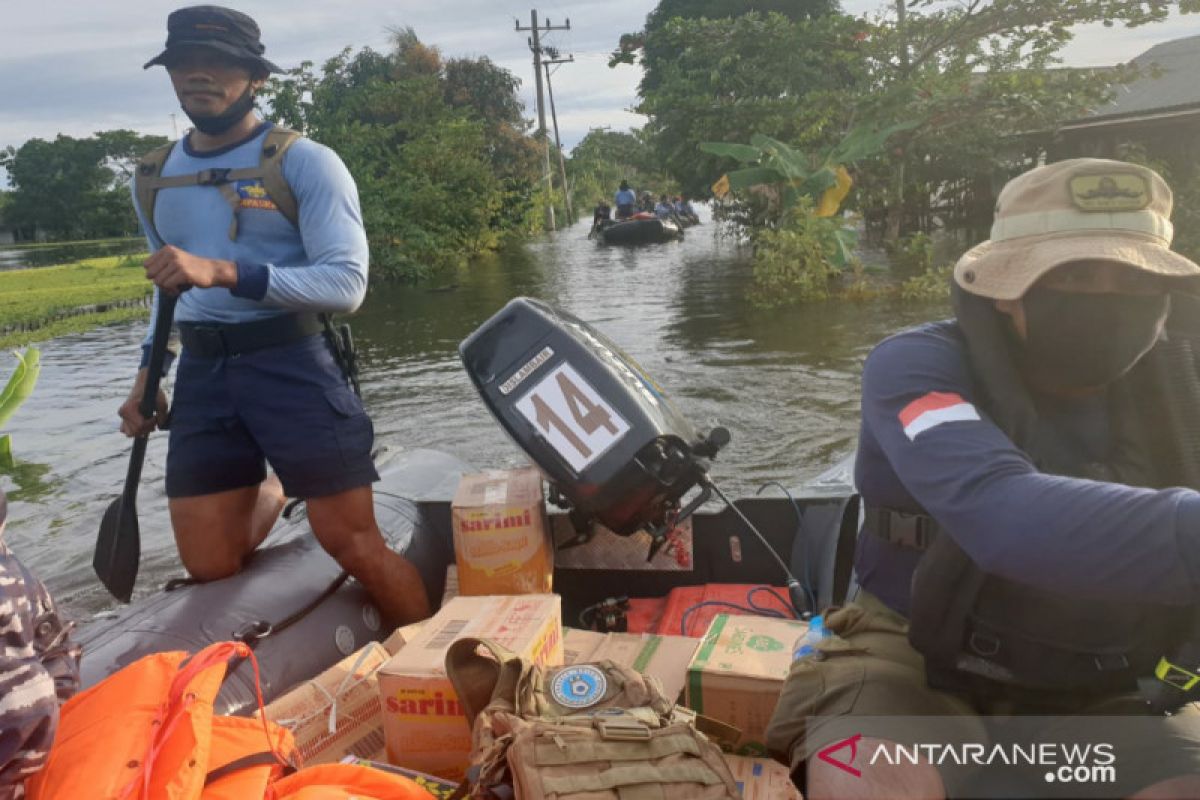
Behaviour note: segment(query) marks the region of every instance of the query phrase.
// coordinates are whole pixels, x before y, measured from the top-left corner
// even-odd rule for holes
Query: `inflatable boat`
[[[649,215],[638,215],[640,216],[612,223],[601,230],[600,238],[607,245],[635,245],[660,243],[683,238],[683,230],[673,221],[657,219]]]
[[[215,641],[240,639],[253,646],[260,668],[265,702],[319,673],[373,640],[382,640],[390,634],[363,588],[352,580],[346,580],[336,562],[324,552],[311,533],[302,504],[295,506],[237,576],[205,584],[172,581],[159,593],[141,599],[110,616],[84,626],[78,637],[85,653],[80,667],[85,688],[145,655],[166,650],[197,650]],[[381,481],[374,486],[375,512],[379,526],[391,547],[412,561],[424,578],[434,608],[442,596],[447,565],[455,560],[448,509],[460,475],[470,467],[449,455],[429,450],[412,450],[386,458],[380,463]],[[229,674],[217,703],[218,714],[248,714],[256,707],[253,673],[250,664],[241,664]]]

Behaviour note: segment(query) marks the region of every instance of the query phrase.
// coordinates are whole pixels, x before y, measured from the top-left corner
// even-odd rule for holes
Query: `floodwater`
[[[535,296],[589,321],[614,340],[666,389],[682,412],[701,430],[719,423],[732,431],[732,441],[715,462],[713,476],[729,493],[748,496],[769,480],[795,487],[852,450],[857,432],[860,364],[873,344],[892,331],[947,314],[945,307],[885,301],[817,304],[770,311],[757,310],[744,299],[750,272],[747,249],[716,234],[711,223],[688,230],[685,241],[631,249],[604,248],[588,240],[586,223],[481,260],[431,286],[376,285],[353,322],[363,371],[363,393],[377,430],[377,444],[443,449],[481,468],[518,464],[523,458],[492,420],[460,366],[456,346],[478,325],[515,295]],[[18,472],[0,478],[12,497],[7,540],[74,616],[84,618],[113,605],[90,569],[96,531],[106,504],[120,493],[131,444],[118,431],[116,412],[134,377],[145,323],[107,327],[42,343],[43,370],[35,393],[9,425]],[[155,591],[169,578],[181,574],[170,533],[162,482],[167,436],[157,433],[151,440],[138,499],[143,555],[137,594]]]

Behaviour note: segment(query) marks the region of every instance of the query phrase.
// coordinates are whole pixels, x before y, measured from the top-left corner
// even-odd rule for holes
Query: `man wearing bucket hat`
[[[1011,180],[999,197],[992,237],[963,256],[954,270],[954,319],[902,332],[882,342],[865,361],[856,478],[866,510],[856,558],[858,596],[825,617],[834,635],[794,664],[768,733],[769,746],[807,777],[810,797],[936,797],[996,778],[995,768],[926,760],[881,771],[852,756],[900,741],[988,742],[995,715],[1059,715],[1058,738],[1077,742],[1090,728],[1074,715],[1145,716],[1137,729],[1105,731],[1120,756],[1110,796],[1200,797],[1200,714],[1185,691],[1200,662],[1178,655],[1196,650],[1194,609],[1200,596],[1200,378],[1196,357],[1200,267],[1170,250],[1172,193],[1160,176],[1143,166],[1081,158],[1040,167]],[[1051,786],[1038,768],[1025,775],[1042,794],[1079,792],[1079,787]]]
[[[3,538],[6,525],[7,501],[4,491],[0,490],[0,632],[4,640],[0,652],[0,798],[23,798],[23,782],[44,764],[58,723],[58,706],[78,690],[80,649],[70,640],[71,625],[62,622],[46,589],[24,566],[10,550]]]
[[[378,477],[372,458],[373,427],[348,379],[338,337],[322,335],[324,314],[352,312],[362,303],[367,287],[368,251],[356,187],[345,165],[332,150],[256,117],[253,97],[277,66],[266,58],[257,23],[243,13],[218,6],[192,6],[169,14],[166,48],[144,66],[164,65],[183,110],[195,126],[181,141],[143,157],[135,176],[134,201],[153,253],[145,263],[147,277],[156,284],[155,305],[163,292],[179,296],[175,314],[183,347],[174,394],[165,482],[175,537],[184,566],[198,580],[212,580],[234,574],[271,528],[287,496],[305,498],[309,522],[319,542],[371,595],[389,622],[399,624],[427,617],[429,606],[421,576],[410,562],[387,547],[375,521],[371,485]],[[145,419],[137,409],[144,391],[152,325],[135,385],[119,412],[127,436],[144,436],[165,420],[166,397],[160,393],[156,418]],[[267,462],[278,477],[266,477]]]

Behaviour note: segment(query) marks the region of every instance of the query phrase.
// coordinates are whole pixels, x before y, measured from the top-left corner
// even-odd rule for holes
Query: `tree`
[[[622,180],[627,180],[636,191],[646,190],[656,193],[674,192],[676,187],[673,181],[666,176],[658,166],[654,152],[645,139],[642,131],[619,132],[601,128],[592,128],[573,150],[568,165],[568,173],[573,189],[573,199],[576,208],[589,208],[602,198],[611,202],[613,194]]]
[[[53,237],[62,239],[133,235],[137,226],[127,186],[139,156],[168,141],[163,137],[145,136],[126,130],[98,132],[94,137],[80,139],[61,135],[54,140],[30,139],[18,148],[10,147],[0,153],[0,165],[7,169],[13,189],[7,216],[10,223],[30,233],[40,228]]]
[[[272,117],[337,150],[356,180],[376,270],[373,275],[414,279],[463,262],[472,255],[497,246],[503,236],[530,228],[538,177],[536,144],[527,136],[514,76],[485,58],[444,60],[437,48],[423,44],[410,28],[392,30],[392,49],[384,54],[365,47],[356,53],[350,47],[326,62],[318,73],[309,62],[271,82],[264,95]]]
[[[651,116],[647,129],[668,170],[693,192],[734,166],[731,161],[696,153],[699,141],[745,142],[758,133],[807,151],[828,146],[858,124],[884,128],[918,118],[922,124],[896,139],[887,154],[859,165],[855,201],[871,220],[883,220],[892,239],[904,230],[927,229],[937,221],[966,225],[991,207],[990,185],[1027,166],[1059,124],[1103,102],[1114,83],[1128,79],[1129,70],[1062,70],[1056,60],[1076,25],[1090,23],[1141,25],[1165,19],[1172,4],[1166,0],[906,0],[903,14],[857,18],[827,11],[807,16],[752,13],[717,19],[690,19],[678,15],[655,25],[678,0],[664,0],[648,21],[639,56],[648,73],[640,88],[640,110]]]

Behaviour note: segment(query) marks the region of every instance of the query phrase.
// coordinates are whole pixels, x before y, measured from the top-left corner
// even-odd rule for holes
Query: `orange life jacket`
[[[262,718],[216,717],[212,709],[231,657],[250,658],[257,679],[257,664],[250,649],[240,642],[215,643],[191,657],[182,651],[148,655],[71,699],[61,709],[59,727],[45,767],[25,783],[27,800],[331,800],[354,797],[364,800],[429,800],[431,795],[412,781],[366,768],[343,765],[321,765],[284,777],[297,757],[291,732]]]

